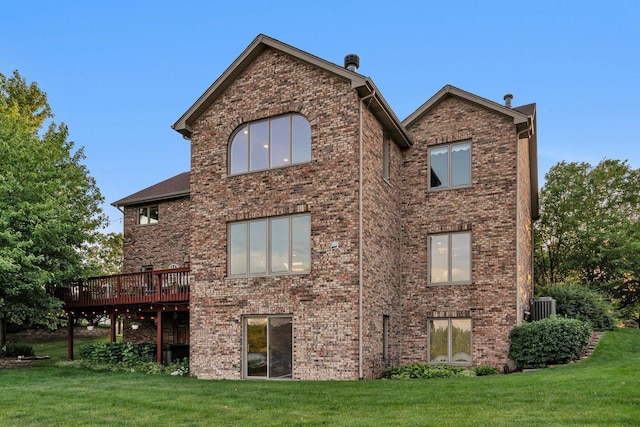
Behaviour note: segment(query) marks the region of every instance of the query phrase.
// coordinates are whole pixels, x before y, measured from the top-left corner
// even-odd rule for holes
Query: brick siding
[[[200,378],[242,378],[242,316],[284,314],[293,316],[294,358],[293,377],[308,379],[356,379],[358,370],[358,238],[358,177],[358,99],[348,82],[275,50],[266,50],[242,73],[193,125],[192,146],[192,222],[194,226],[191,238],[192,281],[191,296],[191,371]],[[270,277],[226,278],[226,237],[228,222],[309,211],[311,219],[311,273]],[[291,112],[303,114],[312,126],[312,162],[278,169],[227,177],[227,154],[229,138],[237,126],[246,122]],[[339,242],[339,248],[331,249],[331,242]]]
[[[167,269],[169,265],[176,264],[182,268],[189,259],[189,235],[186,231],[190,229],[190,201],[187,197],[143,205],[142,206],[159,205],[159,220],[157,224],[137,225],[137,218],[138,206],[125,206],[124,219],[124,273],[141,271],[142,266],[152,265],[155,270]]]
[[[256,56],[191,126],[191,197],[160,203],[160,224],[147,226],[136,225],[135,208],[125,209],[125,271],[138,271],[142,265],[153,264],[156,269],[187,259],[191,260],[190,371],[199,378],[243,379],[243,315],[288,315],[293,319],[293,379],[358,379],[361,356],[363,378],[378,378],[387,366],[427,361],[429,318],[463,317],[472,319],[472,356],[474,365],[505,365],[509,330],[521,320],[532,294],[531,225],[529,187],[528,140],[517,141],[514,119],[457,97],[444,98],[408,128],[416,145],[404,150],[391,143],[389,180],[383,178],[383,127],[345,79],[269,47]],[[311,273],[261,277],[227,277],[227,229],[230,222],[309,212],[311,220]],[[312,161],[287,167],[228,176],[228,144],[235,129],[243,123],[287,113],[302,113],[311,124]],[[472,231],[472,283],[464,285],[428,285],[428,235],[463,230]],[[428,150],[432,145],[471,140],[472,160],[472,185],[467,188],[428,192]],[[360,286],[359,175],[360,155],[362,159],[362,281]],[[383,358],[383,317],[389,317],[388,360]],[[362,315],[362,356],[359,349],[359,315]],[[361,289],[363,311],[358,310]]]
[[[408,128],[415,140],[415,148],[405,153],[403,172],[404,186],[403,222],[405,251],[403,268],[404,296],[403,314],[408,332],[404,333],[402,363],[424,362],[427,357],[427,319],[443,317],[470,317],[472,321],[472,358],[474,364],[502,367],[506,362],[509,332],[521,317],[516,305],[518,289],[518,268],[516,256],[517,236],[524,238],[525,232],[516,231],[516,225],[518,155],[516,130],[512,119],[457,97],[447,97]],[[428,285],[428,251],[427,238],[429,234],[470,229],[472,236],[472,283],[465,285]],[[472,160],[472,183],[471,187],[433,192],[427,191],[428,177],[428,148],[439,144],[471,140]],[[521,192],[528,192],[528,186],[522,186]],[[521,247],[531,244],[525,238]],[[523,249],[521,257],[527,256]]]

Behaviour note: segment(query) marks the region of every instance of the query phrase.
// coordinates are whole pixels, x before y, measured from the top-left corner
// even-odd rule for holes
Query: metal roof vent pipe
[[[512,106],[511,102],[513,98],[513,95],[511,94],[508,94],[504,95],[505,106],[508,108],[512,108]]]
[[[354,54],[349,54],[345,56],[344,61],[344,67],[349,70],[355,72],[356,72],[359,67],[359,59],[358,55]]]

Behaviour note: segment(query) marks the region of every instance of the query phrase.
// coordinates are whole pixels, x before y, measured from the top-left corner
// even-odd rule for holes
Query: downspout
[[[520,210],[520,169],[521,171],[520,163],[520,133],[517,134],[516,143],[516,225],[515,229],[516,235],[516,309],[516,326],[521,324],[520,316],[522,303],[521,301],[520,286],[520,246],[519,242]]]
[[[358,241],[358,254],[359,258],[358,273],[359,277],[358,282],[358,351],[359,355],[358,364],[358,373],[360,381],[364,378],[363,373],[363,104],[365,100],[369,100],[375,96],[375,90],[368,95],[360,99],[359,106],[359,186],[358,190],[359,196]]]

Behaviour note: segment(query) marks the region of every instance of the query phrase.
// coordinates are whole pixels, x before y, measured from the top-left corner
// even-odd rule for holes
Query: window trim
[[[473,283],[473,236],[471,230],[467,230],[463,231],[460,231],[444,233],[438,233],[430,234],[427,239],[428,259],[427,273],[429,286],[450,285],[467,285]],[[465,234],[469,236],[469,280],[457,281],[452,281],[452,264],[453,251],[451,250],[452,244],[452,235],[461,235]],[[433,260],[432,238],[439,236],[448,236],[447,243],[447,263],[448,281],[440,282],[433,282],[432,277]]]
[[[440,144],[428,147],[428,192],[434,192],[452,190],[471,187],[473,182],[473,175],[472,171],[473,159],[473,148],[472,140],[468,139],[445,144]],[[465,184],[452,186],[450,184],[445,187],[432,187],[431,178],[431,153],[433,149],[435,149],[447,147],[448,151],[447,156],[448,156],[447,171],[447,177],[448,183],[451,183],[452,171],[452,147],[457,146],[458,145],[469,145],[469,182]]]
[[[227,223],[227,277],[232,278],[255,277],[264,277],[290,275],[300,275],[309,274],[311,270],[311,217],[310,213],[305,213],[301,214],[286,215],[231,222]],[[272,251],[271,224],[273,220],[283,219],[284,218],[288,219],[288,254],[289,266],[288,271],[272,271]],[[293,218],[307,217],[309,222],[309,233],[308,237],[309,249],[309,268],[302,271],[292,271],[293,264],[292,260],[294,251],[292,227],[293,227]],[[249,231],[250,223],[265,222],[265,271],[261,272],[251,273],[250,254],[250,247],[251,237]],[[245,264],[244,273],[234,274],[231,273],[232,264],[231,247],[231,227],[240,224],[246,225],[245,244]]]
[[[271,314],[269,315],[246,315],[242,316],[242,378],[250,380],[287,380],[294,379],[294,344],[295,338],[293,320],[292,314]],[[271,330],[270,325],[273,318],[289,319],[291,326],[291,353],[290,351],[291,373],[283,377],[271,376],[271,359],[272,355],[271,346]],[[266,319],[267,345],[267,372],[265,376],[249,375],[248,369],[249,365],[248,358],[248,323],[249,319]]]
[[[269,170],[289,167],[295,165],[303,164],[311,162],[311,154],[312,134],[311,125],[308,119],[302,114],[295,112],[278,115],[243,123],[234,130],[231,135],[228,143],[227,154],[227,176],[234,176]],[[288,163],[272,166],[272,157],[273,153],[272,148],[274,144],[271,141],[271,123],[275,120],[288,117],[288,131],[289,135],[288,148]],[[251,126],[255,126],[261,123],[266,123],[267,127],[266,133],[268,141],[265,147],[268,149],[267,156],[267,167],[252,169],[251,164]],[[309,127],[309,153],[308,160],[300,161],[294,161],[294,117],[301,117]],[[232,172],[233,156],[232,157],[233,146],[237,135],[246,130],[247,135],[246,170],[236,172]]]
[[[154,225],[159,223],[159,207],[158,203],[153,205],[148,205],[140,206],[136,207],[136,225],[141,225],[145,226],[150,225]],[[145,223],[141,223],[141,212],[142,208],[146,210],[146,217],[148,221]],[[155,222],[151,222],[151,218],[150,211],[155,208],[156,209],[157,215],[157,219],[155,219]]]
[[[469,317],[436,317],[427,319],[428,324],[427,329],[428,333],[427,338],[427,359],[429,364],[440,364],[444,363],[448,365],[463,366],[471,366],[473,363],[473,320]],[[470,361],[466,362],[457,362],[452,360],[454,355],[453,350],[453,342],[452,338],[453,330],[453,320],[469,320],[469,345],[470,353],[469,355]],[[431,321],[440,321],[445,320],[448,322],[447,327],[447,355],[448,361],[444,362],[439,360],[431,360],[431,347],[432,343],[431,338]]]

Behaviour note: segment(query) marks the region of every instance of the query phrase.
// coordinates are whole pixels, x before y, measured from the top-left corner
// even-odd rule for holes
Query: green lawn
[[[50,356],[50,359],[37,360],[33,361],[33,365],[37,367],[44,367],[51,366],[60,361],[66,361],[68,356],[67,342],[60,340],[44,340],[46,341],[29,342],[37,356]],[[109,337],[76,337],[74,340],[74,347],[76,355],[79,347],[84,344],[105,342],[109,343]]]
[[[530,372],[486,377],[395,381],[386,380],[309,382],[305,381],[208,381],[182,377],[88,371],[79,369],[50,366],[0,371],[0,426],[150,426],[169,425],[192,426],[270,426],[274,425],[423,426],[625,426],[640,425],[640,330],[624,329],[606,333],[592,356],[585,361],[561,367]]]

